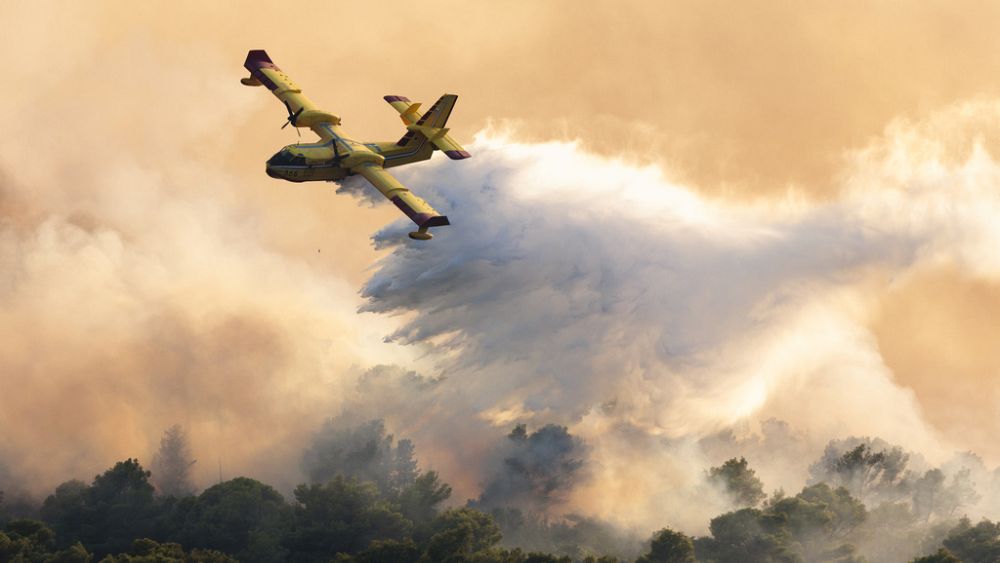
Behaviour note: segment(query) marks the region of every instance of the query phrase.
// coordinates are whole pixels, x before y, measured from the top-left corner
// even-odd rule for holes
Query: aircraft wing
[[[265,86],[285,105],[289,118],[289,123],[297,127],[309,127],[323,139],[333,138],[331,134],[323,125],[328,124],[339,125],[340,119],[335,115],[319,110],[311,100],[303,94],[301,90],[270,58],[264,50],[250,50],[244,65],[250,73],[250,77],[243,78],[241,82],[248,86]]]
[[[430,227],[444,226],[450,224],[447,216],[441,215],[424,200],[414,194],[380,166],[368,163],[357,166],[352,170],[361,175],[422,229]]]

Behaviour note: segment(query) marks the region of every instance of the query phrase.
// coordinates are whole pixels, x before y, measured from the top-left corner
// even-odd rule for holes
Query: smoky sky
[[[14,2],[0,6],[7,80],[0,115],[0,456],[4,479],[27,481],[39,492],[65,478],[91,476],[117,459],[152,456],[162,430],[178,422],[189,431],[199,485],[244,472],[286,487],[303,478],[296,461],[323,420],[347,411],[385,417],[392,433],[414,439],[422,466],[440,470],[462,498],[477,498],[490,472],[489,454],[516,423],[563,425],[587,444],[587,473],[566,496],[566,510],[615,513],[622,522],[656,525],[684,513],[684,484],[697,481],[708,459],[703,439],[736,428],[748,444],[770,418],[788,421],[800,450],[814,452],[834,434],[876,435],[932,456],[970,447],[995,462],[997,348],[996,171],[997,7],[978,2],[866,3],[650,2],[427,4],[415,31],[402,1],[359,6],[322,2],[248,9],[241,4]],[[245,53],[264,47],[321,107],[343,116],[346,129],[366,140],[397,139],[402,126],[381,95],[398,94],[429,102],[446,91],[461,96],[449,126],[475,157],[457,164],[440,158],[399,171],[399,177],[453,220],[429,245],[410,244],[395,209],[336,193],[336,185],[285,185],[263,175],[263,160],[296,138],[274,98],[239,84]],[[776,468],[761,468],[769,487],[794,479]]]

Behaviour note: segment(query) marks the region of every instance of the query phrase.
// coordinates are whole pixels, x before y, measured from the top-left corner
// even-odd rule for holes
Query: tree
[[[298,504],[294,510],[293,529],[286,543],[292,551],[291,556],[294,561],[327,561],[338,553],[356,554],[364,550],[372,540],[404,540],[411,532],[412,524],[383,500],[379,499],[378,492],[373,483],[362,483],[338,475],[326,484],[299,485],[294,492]]]
[[[196,461],[192,459],[186,433],[180,425],[174,425],[165,431],[160,443],[159,452],[153,457],[153,477],[158,491],[161,495],[179,497],[188,496],[194,493],[195,489],[190,477],[190,468]]]
[[[446,511],[436,518],[433,527],[434,533],[427,545],[425,559],[436,562],[461,561],[465,558],[470,558],[488,550],[500,542],[502,538],[500,530],[493,518],[485,513],[469,508],[459,508]]]
[[[566,427],[549,424],[529,434],[523,424],[516,426],[501,451],[505,454],[479,497],[473,504],[476,508],[489,509],[506,506],[515,506],[531,511],[545,512],[552,504],[560,502],[564,494],[574,485],[580,474],[585,446],[582,440],[571,435]]]
[[[867,513],[863,504],[842,487],[833,490],[823,482],[803,489],[798,495],[775,502],[768,509],[768,514],[777,517],[799,547],[799,554],[809,561],[840,560],[853,554],[854,546],[844,543],[846,538],[866,521]]]
[[[940,504],[945,494],[944,489],[945,477],[943,472],[939,469],[933,469],[927,471],[923,476],[914,481],[912,497],[913,514],[927,522],[933,514],[940,512]]]
[[[262,562],[283,559],[288,551],[280,544],[291,524],[291,509],[285,502],[281,494],[271,487],[260,482],[246,477],[239,477],[208,488],[195,498],[185,499],[174,506],[175,532],[171,535],[184,545],[194,548],[219,550],[232,555],[245,562]]]
[[[652,538],[649,552],[638,559],[635,563],[695,563],[694,543],[691,538],[681,533],[665,528],[657,532]]]
[[[380,493],[387,496],[395,494],[412,483],[419,474],[414,456],[414,447],[411,441],[406,439],[401,440],[394,446],[394,437],[387,433],[382,420],[372,420],[358,426],[345,426],[341,420],[329,419],[316,435],[311,446],[303,455],[302,466],[312,483],[324,483],[339,475],[374,483]]]
[[[411,440],[407,439],[399,440],[393,453],[393,459],[389,477],[389,488],[394,491],[400,491],[413,484],[420,474],[415,456],[415,449]]]
[[[750,468],[746,459],[742,457],[738,460],[735,458],[729,459],[720,466],[709,468],[708,481],[723,490],[738,507],[752,507],[757,505],[766,497],[761,480],[757,477],[754,470]]]
[[[415,563],[420,559],[421,551],[412,540],[408,539],[403,541],[391,540],[378,540],[372,541],[368,548],[357,555],[354,559],[357,563]]]
[[[116,464],[102,474],[95,477],[93,482],[89,487],[78,481],[70,481],[59,486],[54,493],[45,500],[41,510],[42,517],[54,526],[59,545],[69,545],[78,541],[93,551],[98,558],[127,549],[134,538],[151,536],[156,508],[152,486],[149,482],[150,473],[142,468],[137,459],[128,459]]]
[[[397,502],[402,515],[411,521],[419,528],[427,527],[437,514],[437,507],[451,496],[452,490],[450,486],[440,481],[437,472],[429,471],[420,475],[408,485],[401,490],[397,498]]]
[[[852,438],[842,441],[832,441],[827,445],[822,458],[811,467],[812,483],[827,482],[834,486],[844,486],[854,497],[872,503],[879,500],[886,501],[896,501],[908,494],[911,474],[906,468],[910,456],[899,447],[891,445],[879,439],[859,438]]]
[[[55,533],[43,523],[35,520],[20,519],[7,522],[0,537],[0,561],[41,561],[54,545]]]
[[[131,548],[128,552],[104,558],[100,563],[238,563],[237,560],[219,551],[211,550],[194,549],[190,553],[186,553],[181,545],[176,543],[160,543],[147,538],[134,540]]]
[[[940,548],[937,552],[931,555],[920,557],[913,559],[912,563],[962,563],[962,560],[957,557],[945,548]]]
[[[985,519],[973,526],[968,518],[963,518],[956,527],[951,530],[943,542],[944,547],[965,563],[994,563],[1000,560],[1000,522],[994,523]]]
[[[87,506],[88,485],[78,480],[72,480],[60,484],[55,490],[53,494],[46,498],[40,510],[41,518],[52,526],[56,533],[58,545],[68,545],[82,538],[83,528],[88,525],[89,512]]]
[[[712,519],[710,523],[711,537],[699,538],[694,542],[698,560],[715,561],[719,563],[754,562],[768,562],[799,563],[802,559],[790,549],[789,532],[781,526],[780,521],[755,508],[744,508]]]
[[[859,560],[854,556],[855,548],[845,540],[867,519],[867,513],[863,504],[842,487],[833,489],[824,483],[803,488],[795,497],[777,496],[762,509],[747,508],[715,517],[710,524],[711,537],[695,539],[695,550],[699,560],[714,560],[720,563],[743,561],[808,561],[812,562],[831,561],[846,562]]]

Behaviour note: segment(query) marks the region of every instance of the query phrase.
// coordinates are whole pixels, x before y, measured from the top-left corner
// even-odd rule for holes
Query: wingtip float
[[[244,65],[251,75],[240,80],[246,86],[265,86],[283,103],[289,115],[283,127],[309,128],[321,138],[318,143],[302,143],[286,146],[266,162],[266,172],[270,177],[295,182],[318,181],[336,181],[352,175],[361,175],[417,225],[418,230],[408,234],[414,240],[428,240],[432,238],[429,228],[450,225],[447,216],[442,215],[421,198],[413,193],[387,172],[387,168],[429,159],[435,150],[440,150],[453,161],[467,158],[471,155],[450,136],[446,124],[457,99],[457,95],[445,94],[434,103],[426,113],[420,113],[421,104],[402,96],[388,95],[383,98],[398,111],[407,131],[398,141],[362,143],[351,138],[340,128],[341,121],[338,116],[319,109],[303,94],[301,89],[275,64],[264,50],[250,50]]]

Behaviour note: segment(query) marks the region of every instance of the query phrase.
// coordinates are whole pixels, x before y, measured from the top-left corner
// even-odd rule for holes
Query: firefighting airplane
[[[264,50],[250,50],[244,65],[251,75],[241,79],[242,84],[249,86],[265,86],[286,106],[288,117],[284,126],[308,127],[322,139],[317,143],[287,145],[266,162],[266,171],[269,176],[294,182],[339,180],[355,174],[361,175],[391,201],[419,227],[408,235],[413,239],[428,240],[433,237],[428,228],[450,225],[448,218],[440,214],[421,198],[415,195],[387,172],[387,168],[429,159],[434,150],[441,150],[452,160],[466,159],[471,155],[449,136],[445,126],[457,99],[457,95],[445,94],[423,115],[419,110],[421,104],[400,96],[384,96],[385,100],[399,112],[408,132],[399,141],[362,143],[350,138],[341,128],[341,118],[317,108],[270,58]]]

